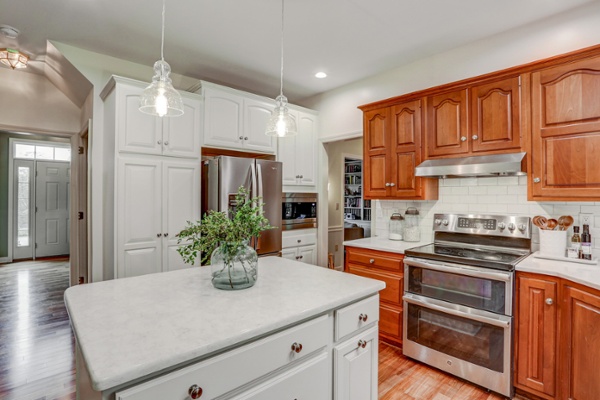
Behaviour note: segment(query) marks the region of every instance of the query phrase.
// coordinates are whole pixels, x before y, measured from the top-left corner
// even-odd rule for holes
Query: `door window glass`
[[[16,145],[15,143],[15,148],[14,157],[17,158],[34,159],[35,157],[35,146],[33,145],[21,144],[17,143]]]
[[[40,146],[36,146],[36,159],[51,160],[55,159],[54,158],[54,147]]]
[[[31,169],[28,167],[18,167],[17,198],[17,247],[27,247],[30,243],[30,218],[29,214],[30,204],[30,181]]]
[[[65,148],[57,147],[53,150],[55,151],[54,156],[54,160],[61,161],[70,161],[71,157],[71,149],[69,148]]]

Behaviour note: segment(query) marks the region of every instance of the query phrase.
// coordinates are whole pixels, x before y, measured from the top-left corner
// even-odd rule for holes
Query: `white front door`
[[[66,162],[46,161],[37,161],[36,172],[36,239],[35,257],[43,257],[69,254],[69,217],[70,163]]]

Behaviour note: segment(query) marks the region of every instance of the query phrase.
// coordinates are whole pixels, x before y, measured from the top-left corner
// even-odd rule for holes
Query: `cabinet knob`
[[[477,140],[478,139],[478,135],[473,135],[472,138],[473,140]]]
[[[390,183],[390,187],[394,187],[395,185],[395,183]]]
[[[374,264],[375,263],[375,259],[370,259],[369,262],[370,264]]]
[[[362,312],[359,316],[359,320],[363,322],[366,322],[368,318],[368,315],[366,314],[362,314]]]
[[[361,339],[360,341],[359,339],[358,346],[360,348],[365,348],[367,344],[367,342],[366,341]]]
[[[464,142],[468,139],[464,136],[463,136],[459,139],[463,142]]]
[[[291,350],[296,353],[300,353],[302,350],[302,344],[295,342],[294,342],[291,347]]]
[[[160,145],[162,143],[161,140],[158,140],[157,143],[158,144]]]
[[[168,237],[168,233],[164,233],[163,235],[164,237]]]
[[[536,183],[540,183],[541,181],[542,180],[538,177],[537,177],[533,179],[533,182]]]
[[[303,175],[298,176],[302,179],[303,177]]]
[[[244,137],[244,141],[245,139],[247,142],[248,138],[249,137]]]
[[[164,145],[168,145],[169,143],[170,142],[166,141],[165,140]]]
[[[161,233],[157,233],[157,237],[161,238],[160,237],[163,235]]]
[[[197,385],[193,384],[188,390],[189,397],[192,399],[197,399],[201,397],[203,392],[202,388]]]
[[[303,255],[302,255],[298,257],[300,258],[298,259],[303,259]]]
[[[295,259],[298,260],[300,259],[300,256],[296,256]]]
[[[553,299],[551,298],[547,298],[545,301],[546,304],[548,305],[552,305],[553,303]]]
[[[299,239],[298,238],[297,243],[301,243],[301,239]]]
[[[385,185],[387,187],[388,187],[392,184],[386,182]]]

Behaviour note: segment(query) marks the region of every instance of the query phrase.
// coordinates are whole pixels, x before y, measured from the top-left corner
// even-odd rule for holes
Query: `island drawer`
[[[203,393],[202,398],[211,399],[229,392],[260,377],[297,360],[301,359],[314,352],[327,346],[332,328],[332,321],[330,317],[325,315],[230,351],[151,380],[117,393],[116,400],[148,400],[187,399],[189,389],[195,385],[201,388]]]
[[[379,294],[340,309],[335,312],[335,340],[337,341],[379,320]]]

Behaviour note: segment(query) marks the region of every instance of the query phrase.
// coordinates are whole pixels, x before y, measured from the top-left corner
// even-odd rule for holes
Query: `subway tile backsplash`
[[[594,250],[594,257],[600,257],[600,202],[535,202],[527,201],[527,176],[520,177],[460,178],[439,180],[439,199],[435,201],[411,201],[379,200],[373,201],[373,216],[372,231],[377,236],[388,237],[388,224],[391,214],[397,212],[404,213],[408,207],[415,207],[419,209],[421,220],[421,237],[423,241],[433,241],[433,214],[447,212],[454,213],[477,214],[508,214],[523,215],[531,217],[538,215],[557,218],[562,215],[571,215],[575,220],[575,225],[579,225],[579,213],[590,213],[594,215],[593,226],[590,226]],[[539,230],[534,225],[533,230],[532,246],[534,251],[539,249]],[[568,232],[568,238],[572,233],[572,228]]]

